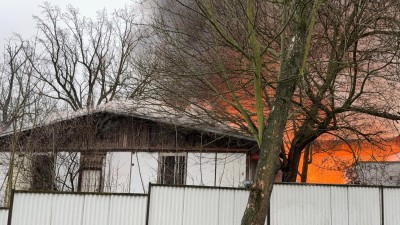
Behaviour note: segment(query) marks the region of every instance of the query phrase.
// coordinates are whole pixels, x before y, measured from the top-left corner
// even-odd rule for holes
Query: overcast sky
[[[5,41],[13,35],[13,33],[18,33],[27,38],[31,36],[35,33],[35,23],[32,17],[34,15],[39,15],[41,11],[39,7],[44,1],[42,0],[0,0],[0,49],[4,48]],[[127,5],[131,4],[131,0],[48,0],[51,4],[60,6],[60,8],[64,10],[69,3],[76,8],[79,8],[81,14],[87,17],[93,17],[96,15],[96,11],[106,8],[110,13],[115,9],[121,8]]]

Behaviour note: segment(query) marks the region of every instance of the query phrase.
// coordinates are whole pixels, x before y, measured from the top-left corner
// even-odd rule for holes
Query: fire
[[[223,70],[209,77],[215,93],[211,94],[207,88],[201,95],[207,99],[202,103],[205,109],[216,112],[225,120],[229,121],[228,125],[235,128],[248,131],[248,120],[244,120],[241,110],[246,111],[251,121],[255,124],[257,123],[254,89],[254,78],[252,72],[248,72],[247,67],[249,63],[236,52],[227,50],[221,51],[223,55],[218,58],[224,66]],[[361,161],[392,161],[400,159],[400,138],[389,139],[385,142],[377,146],[366,142],[352,141],[346,144],[342,142],[331,141],[322,137],[318,137],[321,146],[313,150],[312,155],[312,162],[308,167],[307,183],[324,183],[343,184],[347,182],[344,173],[354,162]],[[345,115],[349,119],[344,122],[351,122],[351,125],[361,129],[374,130],[370,127],[386,130],[385,124],[378,118],[351,112]],[[299,113],[293,116],[297,121],[288,121],[287,130],[285,133],[284,141],[286,150],[289,148],[294,135],[293,127],[297,127],[301,126],[301,121],[306,119],[307,115]],[[268,63],[268,70],[263,71],[266,80],[274,81],[274,75],[279,69],[279,64],[275,63]],[[294,100],[301,103],[305,107],[311,107],[314,103],[309,99],[303,97],[300,93],[296,93],[293,97]],[[265,105],[267,105],[266,99],[272,99],[274,95],[274,89],[266,85],[263,96]],[[321,104],[329,106],[330,99],[322,99]],[[316,115],[323,117],[325,112],[321,109]],[[264,115],[268,116],[269,112],[268,107],[264,107]],[[299,171],[302,171],[301,165],[304,163],[301,160]],[[274,61],[266,59],[266,61]]]
[[[309,164],[307,180],[308,183],[320,183],[343,184],[347,183],[347,181],[344,174],[346,169],[350,167],[355,161],[376,161],[380,162],[385,161],[396,161],[400,160],[400,136],[395,138],[389,139],[383,143],[376,145],[370,144],[365,141],[359,142],[353,141],[348,144],[341,143],[335,144],[329,143],[328,141],[324,143],[320,143],[320,147],[313,149],[312,164]],[[301,161],[300,165],[302,165]],[[300,167],[299,171],[301,171]]]

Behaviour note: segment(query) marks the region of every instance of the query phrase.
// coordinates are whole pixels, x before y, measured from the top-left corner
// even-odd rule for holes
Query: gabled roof
[[[107,113],[133,117],[156,122],[183,127],[196,130],[230,136],[247,140],[254,141],[254,139],[240,131],[225,124],[214,121],[212,121],[193,107],[183,112],[164,105],[159,102],[152,100],[137,102],[128,100],[126,101],[111,101],[105,104],[100,105],[92,109],[84,109],[76,111],[69,111],[55,112],[48,116],[42,123],[34,125],[32,124],[27,125],[20,130],[25,131],[35,128],[49,125],[88,115],[100,113]],[[0,135],[0,137],[9,135],[13,133],[12,129],[8,129],[7,131]]]

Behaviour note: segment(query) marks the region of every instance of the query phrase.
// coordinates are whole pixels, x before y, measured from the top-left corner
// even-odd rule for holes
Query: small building
[[[99,192],[121,192],[140,193],[147,192],[149,182],[172,185],[198,185],[238,187],[241,182],[253,179],[256,161],[249,155],[258,149],[256,142],[251,138],[225,125],[207,121],[193,111],[189,117],[186,113],[179,113],[170,108],[152,103],[148,104],[116,101],[108,103],[92,110],[82,110],[77,112],[52,114],[43,123],[24,127],[18,132],[11,132],[0,135],[1,164],[0,169],[4,180],[11,160],[14,165],[14,181],[16,189]]]
[[[350,184],[374,185],[395,186],[400,186],[400,162],[390,161],[376,162],[378,161],[360,161],[356,163],[347,171],[347,175]]]

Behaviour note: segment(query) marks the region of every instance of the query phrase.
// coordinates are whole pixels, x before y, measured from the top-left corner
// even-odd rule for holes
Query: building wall
[[[352,182],[357,183],[369,185],[375,185],[396,186],[400,186],[400,162],[359,162],[355,167],[355,176]]]
[[[133,154],[129,152],[108,152],[103,166],[102,175],[102,192],[119,193],[147,193],[149,183],[158,183],[159,165],[159,153],[155,152],[137,152]],[[246,154],[242,153],[186,153],[186,179],[184,184],[191,185],[226,187],[238,187],[242,181],[246,180]],[[75,192],[79,190],[78,185],[80,172],[80,153],[68,152],[61,152],[57,154],[56,161],[54,165],[54,190],[70,192]],[[14,189],[19,190],[31,190],[32,174],[30,174],[31,160],[35,155],[35,153],[22,155],[16,158],[17,163],[14,168]],[[10,153],[2,153],[0,155],[1,162],[0,165],[0,183],[4,184],[0,190],[0,205],[3,205],[7,183],[7,174],[9,166]],[[42,155],[45,153],[36,153]]]
[[[131,152],[107,152],[106,156],[104,168],[104,192],[125,193],[129,192],[130,167],[131,161]]]
[[[104,191],[118,193],[147,193],[149,183],[158,183],[160,153],[154,152],[136,152],[132,154],[129,152],[108,152],[106,158],[104,174]],[[246,154],[242,153],[204,153],[199,152],[195,153],[186,153],[186,185],[199,185],[223,187],[238,187],[246,178]],[[175,153],[167,153],[172,155]]]
[[[225,187],[239,187],[240,183],[246,180],[246,154],[242,153],[217,153],[217,167],[216,186]]]
[[[158,163],[158,153],[152,152],[153,153],[145,152],[138,152],[132,155],[133,160],[133,164],[131,168],[131,193],[147,193],[149,183],[157,183]]]
[[[99,113],[58,122],[24,131],[19,136],[18,151],[20,156],[15,162],[23,162],[13,166],[19,175],[15,187],[20,190],[31,190],[32,176],[29,170],[35,166],[30,162],[37,161],[34,156],[41,155],[46,155],[54,159],[54,167],[52,173],[55,181],[45,190],[70,191],[77,191],[81,190],[127,193],[146,193],[148,189],[148,184],[160,182],[160,156],[167,155],[181,154],[185,155],[185,165],[181,180],[185,180],[183,184],[237,187],[247,177],[246,170],[246,154],[250,149],[254,150],[255,142],[245,138],[204,131],[200,129],[181,127],[171,124],[162,123],[139,118],[105,113]],[[0,164],[0,181],[6,182],[6,176],[11,148],[10,136],[0,137],[0,151],[4,156],[4,164]],[[101,178],[101,187],[82,187],[83,181],[82,174],[93,175],[96,179]],[[86,161],[100,161],[98,160],[89,160],[94,157],[104,159],[100,168],[101,177],[98,167],[82,168]],[[6,185],[0,191],[4,193]],[[87,179],[91,183],[92,178]]]
[[[187,170],[186,185],[201,185],[214,186],[216,181],[215,170],[216,166],[215,159],[218,159],[217,153],[189,153],[187,163]]]
[[[160,153],[154,152],[137,152],[133,154],[130,152],[108,152],[104,161],[102,173],[102,192],[121,193],[147,193],[149,183],[158,183]],[[185,185],[199,185],[223,187],[238,187],[242,181],[246,180],[246,154],[242,153],[203,153],[199,152],[195,153],[184,153],[186,157]],[[80,168],[80,153],[68,152],[61,152],[57,154],[55,166],[54,167],[54,189],[58,191],[78,191],[78,187]],[[33,175],[29,173],[31,164],[29,159],[33,158],[35,154],[17,158],[20,161],[26,162],[15,167],[15,189],[20,190],[29,190]],[[8,168],[9,153],[1,153],[0,176],[0,182],[4,183],[0,196],[3,200],[6,181],[6,175]],[[16,177],[18,171],[19,175]]]
[[[186,153],[186,185],[197,185],[229,187],[238,187],[242,181],[246,180],[246,154],[242,153]],[[111,164],[105,167],[110,168],[115,168],[110,170],[106,168],[106,173],[105,178],[109,177],[119,186],[114,186],[110,189],[107,189],[107,183],[105,191],[118,192],[147,193],[149,183],[157,183],[159,171],[159,158],[160,154],[155,152],[139,152],[132,154],[132,164],[130,162],[131,158],[129,153],[117,152],[107,154],[113,156],[109,162]],[[127,177],[131,168],[130,179]],[[129,187],[129,179],[130,181],[130,190]]]

